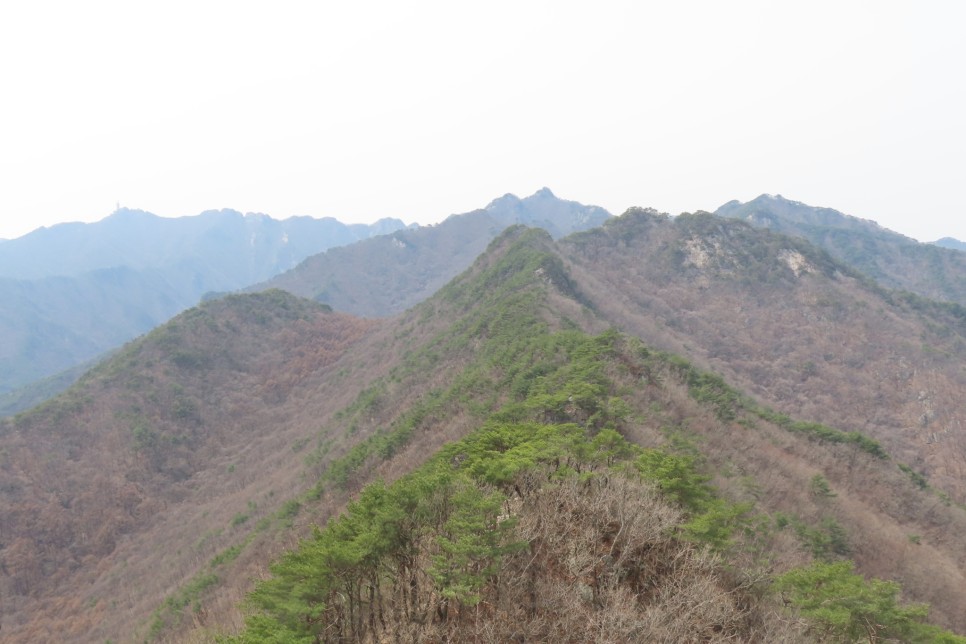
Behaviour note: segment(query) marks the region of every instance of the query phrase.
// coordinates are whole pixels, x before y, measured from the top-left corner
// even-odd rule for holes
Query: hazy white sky
[[[765,192],[844,211],[925,241],[949,234],[966,240],[966,3],[957,1],[661,2],[501,2],[180,2],[38,2],[3,2],[0,19],[0,237],[15,237],[44,224],[101,219],[119,204],[172,217],[223,207],[264,212],[278,218],[301,214],[368,222],[387,215],[427,224],[475,208],[508,191],[525,196],[546,185],[559,196],[602,206],[617,214],[635,204],[672,212],[712,209],[733,198],[747,200]]]

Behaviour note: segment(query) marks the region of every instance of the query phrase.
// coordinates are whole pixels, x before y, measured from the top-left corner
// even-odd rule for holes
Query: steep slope
[[[102,269],[79,277],[50,277],[33,281],[0,279],[0,339],[0,393],[11,391],[23,385],[57,373],[93,358],[148,330],[197,301],[190,285],[176,284],[154,271],[140,272],[127,268]]]
[[[477,211],[452,217],[437,225],[400,231],[315,255],[305,260],[297,267],[249,290],[254,291],[265,287],[278,288],[331,305],[334,309],[368,317],[381,317],[400,312],[429,297],[468,265],[505,226],[485,211]]]
[[[510,194],[494,200],[484,209],[450,217],[438,225],[400,231],[311,257],[296,268],[254,288],[281,288],[293,293],[329,304],[338,310],[369,317],[379,317],[398,313],[429,297],[450,280],[468,267],[494,237],[507,227],[514,224],[535,225],[545,228],[557,237],[597,226],[611,216],[604,209],[557,198],[548,188],[522,199]]]
[[[765,586],[774,575],[810,561],[852,556],[862,574],[902,580],[904,600],[930,602],[935,623],[966,632],[966,515],[888,458],[881,445],[860,434],[783,417],[728,387],[722,379],[607,328],[608,274],[595,274],[560,252],[574,253],[574,239],[555,244],[548,234],[516,227],[497,237],[469,269],[431,298],[389,322],[363,322],[278,292],[216,300],[187,313],[124,350],[57,399],[0,426],[0,508],[4,636],[11,641],[195,640],[241,629],[244,617],[238,604],[271,557],[335,516],[373,477],[393,481],[424,463],[447,442],[461,439],[489,423],[577,429],[591,438],[613,430],[638,447],[660,448],[655,465],[678,481],[712,476],[720,503],[699,492],[700,506],[688,506],[689,492],[659,476],[653,483],[688,515],[675,552],[688,553],[687,534],[724,548],[732,527],[746,527],[750,540],[726,556]],[[661,229],[672,243],[677,225],[656,215],[633,213],[577,240],[600,239],[599,252],[633,253],[633,272],[651,247],[634,225]],[[576,605],[574,615],[600,616],[569,572],[550,569],[558,590]],[[772,238],[781,250],[789,240],[731,222],[753,239]],[[803,257],[822,270],[835,264],[802,246]],[[730,598],[723,568],[703,568]],[[465,460],[454,452],[444,461],[458,465]],[[500,453],[509,445],[486,443]],[[448,617],[431,625],[453,626]]]
[[[961,366],[966,355],[966,316],[960,308],[886,291],[805,241],[757,229],[744,222],[704,214],[682,215],[673,219],[654,211],[632,210],[595,231],[576,235],[560,242],[563,254],[573,262],[573,273],[602,315],[652,345],[682,354],[721,373],[760,400],[794,416],[862,431],[882,441],[889,451],[920,470],[959,501],[966,501],[966,441],[963,436],[966,411],[961,396],[966,380]]]
[[[942,246],[922,243],[881,227],[874,222],[849,216],[829,208],[818,208],[777,196],[763,195],[747,203],[732,201],[718,208],[714,214],[743,220],[756,226],[807,239],[831,255],[890,288],[906,290],[928,298],[966,304],[966,254]]]
[[[209,291],[233,291],[291,268],[311,254],[404,227],[402,221],[385,219],[372,225],[345,225],[333,219],[292,218],[280,222],[264,215],[222,210],[172,220],[141,211],[122,209],[96,224],[64,224],[38,230],[3,245],[0,260],[0,394],[63,371],[94,358],[147,331],[199,301]]]
[[[0,417],[12,416],[36,406],[60,393],[68,388],[96,364],[96,360],[81,364],[51,376],[34,381],[29,384],[0,395]]]
[[[787,570],[812,558],[835,561],[849,554],[866,575],[903,579],[905,599],[930,601],[937,622],[963,630],[965,561],[959,537],[966,515],[917,483],[870,438],[817,424],[794,422],[738,394],[720,379],[612,331],[590,337],[578,329],[597,329],[602,321],[585,305],[592,303],[576,274],[570,276],[548,237],[511,229],[469,271],[409,314],[397,337],[410,338],[445,319],[453,323],[412,344],[405,362],[373,385],[336,422],[370,437],[319,473],[323,499],[338,499],[340,490],[356,490],[374,471],[390,480],[411,470],[445,439],[482,426],[465,444],[448,447],[435,461],[445,474],[465,469],[502,491],[508,504],[501,516],[541,525],[538,487],[561,469],[574,469],[592,490],[596,466],[621,460],[620,441],[608,442],[609,428],[636,444],[662,449],[649,453],[660,488],[694,513],[685,532],[701,543],[727,541],[732,513],[752,512],[745,535],[757,535],[730,553],[762,592],[775,570]],[[505,559],[501,574],[447,590],[450,576],[431,573],[432,568],[463,551],[447,543],[469,544],[455,532],[401,554],[392,546],[421,515],[418,477],[403,480],[403,497],[380,486],[363,491],[348,513],[274,568],[279,577],[253,596],[261,611],[252,614],[240,641],[258,641],[270,632],[296,641],[320,632],[357,641],[387,631],[428,639],[479,637],[500,640],[522,633],[537,639],[555,639],[568,632],[579,641],[598,623],[604,642],[699,632],[699,611],[682,601],[670,612],[648,603],[656,595],[638,592],[613,605],[604,553],[597,568],[573,555],[548,572],[541,560],[542,544],[578,535],[590,541],[567,552],[615,551],[613,536],[594,537],[593,521],[610,521],[578,512],[559,525],[542,513],[544,531],[531,532],[522,561]],[[701,506],[685,463],[698,464],[713,477],[725,499],[752,506]],[[580,457],[529,444],[524,436],[557,436],[568,442],[577,432],[597,441]],[[426,405],[398,418],[399,395],[430,373],[436,385]],[[717,638],[786,641],[787,632],[773,631],[768,635],[717,622]],[[551,595],[519,596],[515,579]],[[681,583],[682,598],[704,579],[697,573]],[[668,614],[693,616],[696,621],[670,628]],[[558,489],[556,513],[567,513],[573,506]],[[617,505],[610,517],[632,516],[634,507]],[[503,461],[476,464],[477,449]],[[429,507],[450,507],[442,490]],[[536,462],[548,468],[533,475],[526,464]],[[372,567],[385,572],[378,583],[370,580]],[[491,561],[481,556],[477,570],[490,570]],[[768,627],[782,624],[774,606]],[[398,565],[406,571],[402,581],[390,574]],[[654,581],[659,590],[668,591],[676,584]],[[446,487],[432,474],[430,489]],[[473,525],[472,518],[459,515],[459,525]],[[616,451],[592,455],[605,444]],[[529,582],[515,576],[530,570]],[[407,508],[399,519],[397,501]],[[715,595],[708,585],[703,598]]]
[[[42,406],[0,424],[0,591],[4,597],[1,619],[6,640],[41,641],[53,637],[94,639],[91,630],[108,611],[116,619],[131,611],[150,611],[171,584],[179,584],[187,564],[198,554],[192,546],[215,526],[229,525],[233,514],[247,508],[236,496],[254,477],[266,489],[286,490],[294,478],[261,462],[292,451],[292,432],[312,421],[286,422],[299,408],[285,399],[305,379],[326,371],[352,345],[374,329],[373,323],[326,312],[323,307],[277,291],[256,295],[231,297],[189,311],[130,346],[83,377],[72,389]],[[319,395],[338,396],[328,389]]]
[[[11,641],[132,639],[190,625],[180,619],[183,596],[189,604],[218,580],[213,612],[222,604],[233,605],[265,555],[277,548],[301,502],[295,501],[335,459],[364,457],[388,428],[418,422],[423,432],[406,450],[417,463],[442,442],[465,433],[471,414],[443,413],[437,390],[459,378],[466,355],[453,352],[426,365],[427,353],[412,357],[411,348],[423,346],[468,311],[450,304],[451,315],[412,314],[391,327],[325,312],[322,306],[274,291],[214,301],[189,311],[126,348],[53,401],[0,425],[0,523],[2,534],[3,633]],[[338,494],[318,510],[323,515],[341,502]],[[349,481],[370,475],[356,466],[346,476]],[[407,374],[389,377],[394,366]]]

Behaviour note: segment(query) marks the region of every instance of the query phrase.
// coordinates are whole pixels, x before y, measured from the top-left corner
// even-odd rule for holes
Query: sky
[[[769,193],[863,217],[924,242],[948,235],[966,240],[966,3],[957,1],[661,2],[491,0],[487,2],[208,2],[204,0],[48,2],[3,2],[0,29],[0,238],[13,238],[45,224],[102,219],[119,205],[177,217],[225,207],[283,218],[301,214],[364,223],[388,216],[425,224],[480,207],[508,192],[524,197],[547,185],[560,197],[602,206],[616,214],[636,205],[678,214]]]

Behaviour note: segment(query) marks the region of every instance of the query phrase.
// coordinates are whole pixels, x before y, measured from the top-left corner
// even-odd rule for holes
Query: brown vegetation
[[[791,416],[865,433],[882,442],[891,454],[928,476],[929,480],[961,502],[966,501],[966,411],[960,394],[966,386],[966,373],[960,368],[966,355],[966,326],[953,309],[883,290],[805,242],[752,228],[745,223],[704,214],[684,215],[673,220],[654,211],[631,211],[596,230],[573,236],[559,243],[562,256],[568,259],[574,277],[601,316],[649,344],[684,356],[725,376],[733,385]]]
[[[611,324],[655,347],[677,351],[783,412],[876,437],[895,460],[879,458],[853,443],[822,442],[739,404],[727,415],[717,403],[696,399],[682,371],[625,337],[607,372],[627,410],[607,416],[624,436],[642,446],[664,445],[694,456],[729,500],[752,502],[763,527],[740,561],[770,576],[816,557],[848,551],[863,574],[901,580],[907,599],[932,603],[935,622],[966,633],[966,512],[913,475],[926,468],[930,483],[960,494],[957,465],[964,457],[959,439],[961,330],[946,312],[889,296],[805,246],[734,222],[708,223],[702,216],[670,221],[656,213],[632,212],[600,230],[559,242],[517,229],[497,239],[473,267],[438,295],[389,322],[365,322],[277,292],[218,300],[180,316],[93,371],[66,395],[0,426],[0,618],[8,641],[140,639],[200,640],[242,624],[238,602],[274,556],[341,510],[353,492],[377,475],[390,481],[411,470],[448,441],[462,437],[513,397],[513,364],[480,363],[481,357],[513,339],[521,310],[531,326],[599,332]],[[615,484],[597,489],[597,502],[575,498],[567,488],[525,498],[514,512],[531,552],[514,557],[507,570],[511,584],[458,622],[493,640],[511,636],[510,623],[530,636],[614,639],[630,630],[674,639],[686,625],[648,617],[648,605],[691,607],[698,590],[715,613],[712,639],[738,624],[765,639],[780,639],[787,625],[770,604],[753,614],[740,597],[749,588],[694,546],[653,536],[641,521],[626,535],[640,543],[614,550],[610,496],[632,492]],[[568,559],[561,552],[600,553],[601,548],[663,581],[649,590],[579,557]],[[556,422],[590,423],[595,409],[572,402],[540,413]],[[547,620],[525,620],[534,598],[523,581],[537,567],[542,571],[536,598]],[[360,459],[338,482],[325,478],[356,453]],[[426,637],[445,636],[453,621],[423,626]],[[397,443],[378,442],[401,428],[410,432]],[[685,574],[699,584],[685,588],[676,582]],[[631,595],[652,601],[632,609]],[[638,511],[665,517],[656,505]],[[651,504],[651,492],[632,491]],[[665,556],[678,564],[660,569]],[[523,261],[510,254],[523,245]],[[590,521],[577,530],[577,514]]]
[[[754,225],[792,236],[801,237],[886,287],[908,291],[924,297],[966,305],[966,253],[934,244],[921,243],[880,226],[874,222],[849,216],[828,208],[817,208],[776,196],[763,195],[747,203],[729,202],[718,209],[714,214],[742,219]]]
[[[231,526],[231,519],[270,490],[253,491],[251,482],[273,480],[282,494],[298,481],[294,474],[275,474],[265,460],[292,451],[293,436],[311,432],[304,418],[293,424],[294,409],[283,402],[313,379],[324,377],[347,348],[373,330],[374,323],[332,313],[278,291],[262,295],[229,298],[190,311],[122,351],[120,355],[94,370],[69,392],[0,426],[3,449],[0,453],[0,552],[3,632],[8,641],[35,641],[41,632],[87,632],[101,619],[116,619],[135,607],[130,601],[158,603],[210,549],[193,546],[206,535]]]

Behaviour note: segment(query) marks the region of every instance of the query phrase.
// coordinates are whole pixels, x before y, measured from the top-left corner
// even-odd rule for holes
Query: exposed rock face
[[[927,473],[933,482],[962,502],[966,499],[966,409],[961,393],[966,389],[966,374],[960,366],[966,357],[966,328],[954,309],[887,292],[808,243],[706,214],[683,215],[674,219],[653,211],[632,210],[601,228],[557,242],[563,254],[571,263],[575,280],[600,314],[648,343],[687,356],[722,374],[758,399],[796,417],[866,433],[883,442],[894,456]]]
[[[829,208],[814,207],[776,195],[762,195],[749,202],[730,201],[714,211],[719,216],[743,220],[754,226],[807,239],[837,259],[878,281],[885,287],[906,290],[927,297],[966,305],[966,254],[962,242],[948,239],[929,244],[925,244],[880,226],[873,221],[850,216]]]

